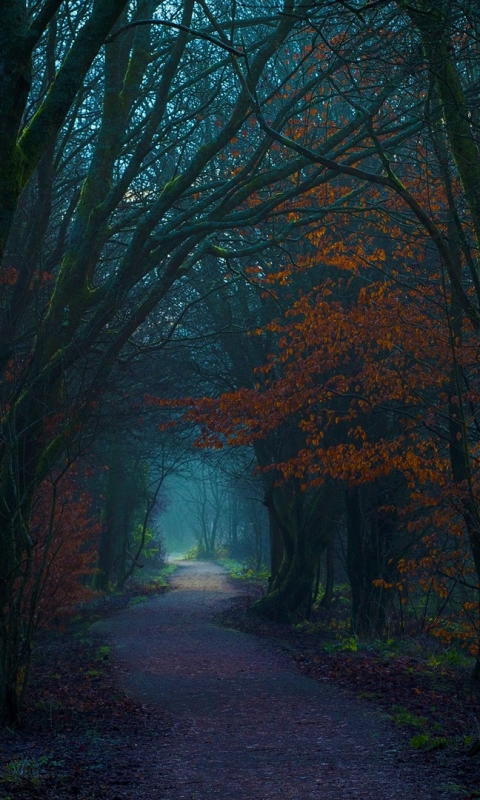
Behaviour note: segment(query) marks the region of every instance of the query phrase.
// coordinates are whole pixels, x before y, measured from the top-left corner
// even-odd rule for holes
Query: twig
[[[104,43],[111,43],[122,33],[129,29],[142,25],[157,25],[171,28],[185,32],[197,38],[201,38],[214,44],[238,57],[246,58],[246,53],[208,34],[191,28],[182,24],[164,20],[146,19],[134,21],[122,27],[106,39]]]

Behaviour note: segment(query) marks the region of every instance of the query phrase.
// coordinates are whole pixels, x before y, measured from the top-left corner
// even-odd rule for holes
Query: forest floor
[[[40,637],[24,729],[0,732],[0,800],[209,800],[214,797],[231,800],[338,800],[362,798],[377,800],[436,800],[480,797],[480,755],[466,755],[476,742],[479,699],[460,667],[401,653],[337,650],[338,639],[326,637],[315,624],[295,628],[261,622],[245,612],[258,587],[229,579],[220,566],[199,562],[185,562],[172,577],[172,591],[158,597],[159,589],[137,588],[98,604],[64,632],[50,632]]]

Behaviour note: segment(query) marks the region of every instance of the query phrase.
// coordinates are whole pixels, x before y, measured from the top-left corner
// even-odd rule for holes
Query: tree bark
[[[252,612],[271,619],[286,621],[296,618],[307,618],[310,609],[319,560],[326,547],[339,511],[339,494],[335,487],[325,484],[307,498],[295,480],[277,487],[282,490],[281,503],[278,494],[272,511],[283,539],[283,560],[266,596],[252,605]]]
[[[346,492],[347,528],[347,569],[352,595],[351,619],[353,632],[361,637],[375,637],[384,633],[386,620],[387,598],[385,589],[375,586],[374,580],[387,577],[389,554],[393,552],[392,546],[396,525],[396,513],[389,511],[378,512],[386,500],[378,498],[376,485],[349,487]]]

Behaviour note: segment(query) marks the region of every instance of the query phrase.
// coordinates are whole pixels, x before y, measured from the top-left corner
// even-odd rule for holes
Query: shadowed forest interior
[[[0,0],[0,719],[12,727],[22,722],[40,629],[58,629],[90,602],[159,577],[170,554],[215,561],[259,587],[247,613],[271,623],[328,629],[330,650],[357,652],[368,646],[418,648],[427,658],[462,667],[462,680],[480,681],[480,18],[476,0],[105,0]]]

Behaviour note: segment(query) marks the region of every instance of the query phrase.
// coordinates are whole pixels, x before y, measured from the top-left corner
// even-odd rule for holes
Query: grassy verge
[[[266,568],[259,570],[257,570],[245,563],[231,558],[223,557],[219,557],[216,561],[226,569],[227,569],[230,577],[234,579],[260,584],[266,588],[269,575],[269,570]]]

